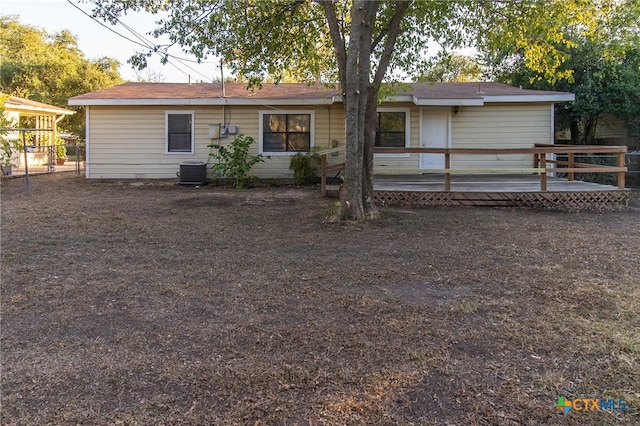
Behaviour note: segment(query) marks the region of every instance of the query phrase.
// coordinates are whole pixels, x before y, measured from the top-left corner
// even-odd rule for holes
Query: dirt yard
[[[383,209],[379,221],[363,224],[326,224],[334,201],[320,198],[318,189],[280,187],[239,190],[212,187],[180,187],[171,182],[90,182],[71,174],[31,178],[32,194],[26,196],[23,178],[1,182],[2,306],[2,425],[64,424],[370,425],[576,425],[637,424],[640,420],[640,209],[636,207],[610,212],[579,212],[478,208]],[[570,411],[566,416],[554,406],[559,398],[624,399],[627,411]]]

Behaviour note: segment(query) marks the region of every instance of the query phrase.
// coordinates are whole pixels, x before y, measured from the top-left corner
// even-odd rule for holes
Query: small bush
[[[289,167],[294,173],[294,179],[295,183],[304,185],[305,184],[311,184],[319,182],[318,171],[320,163],[320,157],[315,148],[311,151],[306,153],[300,152],[290,157],[290,162]]]
[[[56,158],[61,159],[66,159],[67,153],[66,145],[65,147],[63,140],[61,143],[57,143],[56,146]]]
[[[259,162],[263,162],[265,157],[261,154],[255,155],[249,155],[249,147],[254,143],[254,139],[249,136],[239,135],[226,147],[219,144],[212,144],[208,147],[212,149],[210,156],[217,162],[212,166],[212,170],[216,176],[234,180],[235,188],[242,188],[244,185],[244,181],[253,165]]]

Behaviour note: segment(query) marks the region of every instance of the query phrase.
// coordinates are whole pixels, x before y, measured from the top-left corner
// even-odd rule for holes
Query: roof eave
[[[387,96],[381,100],[381,103],[399,103],[406,102],[415,103],[415,96],[408,94],[406,95],[393,95]]]
[[[567,102],[575,100],[575,94],[571,93],[559,93],[557,94],[546,94],[524,95],[485,95],[484,98],[485,102],[492,103],[523,103],[546,102]]]
[[[470,98],[440,99],[414,98],[414,103],[419,106],[484,106],[484,100],[481,98]]]
[[[49,108],[37,107],[22,105],[11,104],[7,102],[5,105],[5,109],[12,111],[30,113],[36,114],[41,113],[45,113],[57,115],[71,115],[75,114],[75,111],[68,110],[60,108]]]
[[[201,106],[244,105],[248,106],[265,105],[299,105],[303,104],[318,105],[330,105],[335,103],[335,97],[308,99],[303,98],[293,99],[271,98],[252,98],[245,99],[232,98],[180,99],[93,99],[72,98],[68,100],[68,104],[72,106],[182,106]]]
[[[338,95],[318,98],[227,98],[220,97],[196,99],[190,98],[172,99],[168,98],[156,99],[99,99],[69,98],[68,103],[72,106],[199,106],[217,106],[228,105],[249,106],[272,105],[331,105],[342,101],[342,97]],[[566,102],[575,100],[575,95],[571,93],[557,93],[559,94],[527,95],[484,95],[473,98],[419,98],[414,95],[398,95],[386,97],[383,102],[388,103],[410,102],[420,106],[482,106],[486,103],[523,103],[546,102]]]

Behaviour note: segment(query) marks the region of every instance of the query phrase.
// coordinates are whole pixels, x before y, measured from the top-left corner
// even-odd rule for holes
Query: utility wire
[[[159,52],[159,47],[138,33],[123,22],[116,16],[114,16],[108,11],[106,11],[112,18],[145,44],[134,42],[148,49],[162,57],[169,64],[188,77],[190,75],[172,63],[166,58],[170,57],[179,62],[184,67],[203,77],[207,80],[211,81],[212,79],[186,64],[182,62],[183,59],[169,53],[166,49],[162,49],[163,54]],[[94,5],[100,8],[102,6],[94,0],[90,0]],[[115,31],[114,32],[125,39],[130,40],[129,38]],[[93,20],[100,23],[100,22],[93,17],[84,13]]]
[[[111,16],[118,23],[138,38],[143,44],[127,37],[121,34],[109,27],[105,25],[94,17],[88,14],[69,0],[67,1],[91,19],[118,35],[143,47],[154,49],[161,47],[156,45],[137,32],[125,23],[105,9],[97,0],[86,0],[89,2],[93,3],[96,7],[101,8]],[[215,63],[213,62],[205,62],[177,56],[170,53],[164,47],[163,51],[165,51],[167,55],[177,60],[195,63]]]
[[[177,69],[180,69],[175,64],[171,64],[167,58],[170,57],[177,61],[184,67],[188,69],[210,81],[213,80],[208,76],[204,75],[194,68],[182,62],[188,59],[178,57],[169,53],[167,48],[156,45],[148,39],[133,29],[117,17],[112,15],[108,10],[104,10],[115,20],[132,34],[137,37],[140,41],[144,43],[149,50],[157,54]],[[103,7],[95,0],[89,0],[98,7]],[[183,74],[187,75],[184,71],[180,70]]]
[[[167,49],[153,43],[138,33],[118,18],[112,15],[111,16],[117,23],[121,25],[141,41],[137,41],[127,36],[122,34],[89,14],[70,0],[67,0],[68,3],[85,15],[97,23],[125,40],[149,50],[157,54],[165,59],[167,63],[186,76],[189,76],[189,74],[166,58],[171,58],[185,67],[209,81],[213,80],[211,77],[207,76],[190,66],[184,63],[184,61],[198,63],[203,63],[197,61],[179,57],[169,53]],[[98,7],[103,7],[94,0],[89,0]]]
[[[103,23],[96,19],[92,16],[87,13],[82,9],[71,1],[72,0],[67,0],[68,3],[86,16],[93,20],[103,27],[121,37],[130,42],[146,48],[148,48],[149,47],[145,45],[132,39],[125,36],[119,33],[109,26]]]

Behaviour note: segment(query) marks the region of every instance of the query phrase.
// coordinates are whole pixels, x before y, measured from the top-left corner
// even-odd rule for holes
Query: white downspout
[[[554,103],[551,103],[550,108],[550,139],[549,144],[554,146],[555,142],[555,114]],[[557,162],[557,154],[553,153],[553,160]],[[552,168],[556,168],[556,163],[552,163]],[[551,173],[551,177],[555,177],[555,173]]]
[[[90,106],[86,106],[85,119],[86,126],[85,133],[85,178],[88,179],[90,178],[90,149]]]

